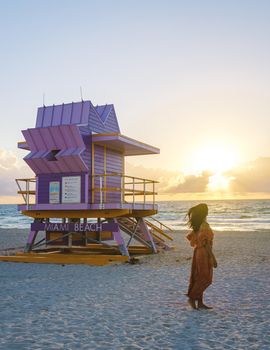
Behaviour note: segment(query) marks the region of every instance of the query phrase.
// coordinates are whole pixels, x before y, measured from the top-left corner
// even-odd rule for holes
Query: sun
[[[224,191],[228,191],[230,187],[230,183],[233,179],[233,177],[226,175],[225,172],[237,165],[237,154],[236,150],[229,145],[208,145],[194,152],[191,157],[192,167],[192,172],[196,174],[200,174],[206,171],[210,172],[209,181],[207,188],[208,191],[213,192]]]
[[[229,177],[219,173],[217,173],[209,177],[209,182],[207,188],[208,190],[212,192],[223,191],[228,191],[230,187],[230,183],[233,179],[233,177]]]
[[[228,146],[211,146],[207,146],[193,153],[192,160],[193,166],[195,171],[200,172],[205,171],[209,171],[215,174],[218,173],[222,173],[232,168],[236,165],[237,161],[237,156],[235,150]]]

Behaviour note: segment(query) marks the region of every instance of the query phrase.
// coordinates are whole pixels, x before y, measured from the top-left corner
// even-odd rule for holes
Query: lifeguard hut
[[[13,261],[64,263],[106,264],[111,261],[128,261],[132,255],[156,253],[163,249],[169,249],[168,241],[173,239],[168,235],[169,228],[152,217],[158,210],[155,200],[156,192],[156,181],[125,175],[125,157],[130,156],[158,154],[159,149],[121,134],[113,104],[94,106],[89,100],[73,103],[39,107],[37,113],[36,126],[22,131],[25,141],[17,143],[19,148],[30,152],[23,158],[35,174],[35,178],[25,179],[16,179],[19,189],[18,193],[22,195],[24,203],[18,206],[22,214],[33,218],[25,250],[13,257],[8,257]],[[42,239],[37,239],[39,231],[44,233]]]

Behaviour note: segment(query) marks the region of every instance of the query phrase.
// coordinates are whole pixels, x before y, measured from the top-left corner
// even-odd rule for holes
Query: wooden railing
[[[172,228],[161,222],[152,216],[150,216],[149,219],[152,220],[158,224],[154,225],[157,227],[159,225],[160,230],[167,230],[171,232],[175,232],[174,231]],[[150,226],[155,224],[150,223],[152,222],[148,220],[148,224],[149,222]]]
[[[147,204],[151,204],[154,208],[155,204],[155,196],[158,194],[155,190],[155,185],[158,181],[136,177],[126,175],[117,173],[111,173],[109,174],[97,174],[92,176],[92,203],[96,203],[101,205],[112,202],[112,197],[118,194],[118,198],[117,202],[122,203],[131,203],[135,208],[135,203],[141,202],[145,208]]]
[[[135,204],[138,203],[143,204],[143,208],[149,207],[149,203],[154,209],[155,205],[155,197],[157,194],[155,187],[157,181],[115,173],[111,173],[109,174],[97,174],[92,176],[92,188],[90,191],[92,192],[91,201],[94,204],[99,204],[101,208],[104,204],[111,203],[117,203],[121,204],[128,203],[132,204],[132,207],[135,208]],[[28,209],[30,204],[33,204],[34,200],[32,198],[36,193],[36,178],[25,178],[21,179],[15,179],[19,189],[17,193],[21,194]]]
[[[31,196],[35,196],[36,192],[35,188],[36,186],[36,178],[24,178],[22,179],[17,179],[15,180],[19,189],[17,193],[22,195],[22,196],[27,207],[27,209],[29,209],[30,201]]]

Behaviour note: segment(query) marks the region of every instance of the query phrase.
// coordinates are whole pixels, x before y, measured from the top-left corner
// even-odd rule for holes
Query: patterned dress
[[[204,292],[208,286],[212,284],[213,270],[213,263],[211,258],[205,246],[207,242],[211,248],[213,244],[213,239],[214,235],[208,223],[207,222],[203,222],[200,227],[198,232],[191,231],[187,236],[188,241],[189,240],[190,244],[194,249],[191,271],[189,288],[188,291],[187,296],[195,300],[202,298]]]

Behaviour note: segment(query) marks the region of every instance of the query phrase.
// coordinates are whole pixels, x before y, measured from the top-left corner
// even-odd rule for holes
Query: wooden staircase
[[[152,244],[146,236],[141,227],[139,220],[143,220],[139,218],[123,217],[117,218],[117,221],[121,230],[130,236],[130,238],[127,244],[128,248],[133,238],[139,242],[150,249],[153,250]],[[148,220],[143,219],[148,231],[152,237],[154,244],[159,252],[163,249],[167,250],[172,248],[169,246],[168,241],[173,241],[173,238],[169,234],[165,233],[163,229],[159,227],[152,222]],[[171,231],[173,229],[167,228]]]

